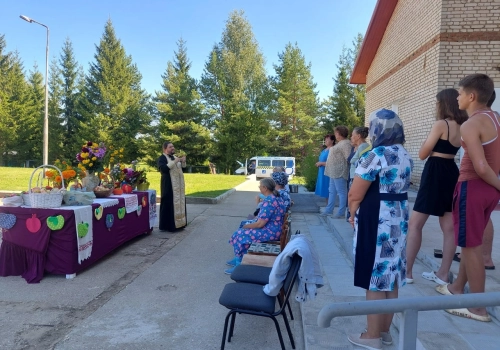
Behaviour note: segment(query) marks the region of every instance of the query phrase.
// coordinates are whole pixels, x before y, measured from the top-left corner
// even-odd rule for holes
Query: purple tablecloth
[[[124,206],[124,198],[118,198],[120,204],[104,208],[102,219],[98,220],[93,216],[93,244],[91,256],[79,264],[74,212],[70,210],[52,209],[40,209],[13,207],[0,207],[0,213],[7,213],[16,215],[16,223],[13,228],[3,231],[3,237],[0,249],[0,276],[16,276],[20,275],[29,283],[38,283],[43,277],[44,271],[55,274],[71,274],[76,273],[88,267],[124,243],[137,236],[151,232],[149,220],[149,199],[147,206],[143,208],[140,216],[135,212],[127,214],[120,220],[117,216],[117,209]],[[61,215],[65,218],[64,226],[61,230],[51,231],[46,224],[47,217]],[[41,222],[41,229],[35,233],[29,232],[26,227],[26,220],[32,217],[34,213]],[[109,231],[106,227],[105,220],[107,213],[113,213],[115,217],[114,223]],[[148,192],[134,192],[138,197],[139,205],[145,195],[148,199]],[[97,208],[99,204],[92,204],[93,209]]]

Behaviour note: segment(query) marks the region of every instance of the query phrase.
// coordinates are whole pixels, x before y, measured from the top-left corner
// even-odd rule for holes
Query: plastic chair
[[[225,285],[218,302],[230,310],[225,319],[224,328],[221,346],[221,350],[225,348],[226,334],[229,343],[233,335],[236,313],[246,314],[271,318],[274,322],[282,349],[285,350],[282,334],[276,316],[282,315],[290,340],[293,349],[295,349],[295,345],[286,313],[285,308],[291,293],[293,285],[296,280],[298,272],[302,259],[298,254],[294,254],[291,260],[290,267],[281,289],[284,295],[283,300],[279,302],[280,307],[276,311],[276,300],[280,299],[275,296],[268,296],[263,291],[263,287],[261,284],[243,283],[230,283]],[[229,333],[227,332],[230,318],[231,318]]]

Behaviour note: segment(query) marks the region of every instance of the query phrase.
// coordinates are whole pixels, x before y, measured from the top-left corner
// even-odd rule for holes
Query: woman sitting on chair
[[[273,172],[272,174],[272,178],[276,184],[275,190],[277,191],[279,195],[279,199],[283,204],[283,209],[284,207],[286,213],[289,210],[291,202],[290,194],[286,191],[285,187],[288,183],[288,177],[286,173],[282,172]]]
[[[273,240],[279,240],[285,211],[279,200],[275,182],[270,178],[265,178],[260,181],[259,190],[265,197],[262,202],[262,205],[256,220],[245,224],[233,234],[229,242],[233,247],[235,257],[225,263],[233,267],[224,271],[227,274],[231,274],[236,266],[240,265],[242,257],[247,251],[252,242],[263,242]]]

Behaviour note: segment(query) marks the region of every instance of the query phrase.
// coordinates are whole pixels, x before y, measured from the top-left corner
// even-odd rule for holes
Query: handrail
[[[323,307],[318,315],[318,325],[324,328],[328,328],[333,317],[375,314],[379,314],[403,312],[402,325],[400,330],[399,349],[410,350],[416,350],[417,325],[418,311],[424,311],[450,309],[478,307],[496,306],[500,306],[500,292],[492,292],[488,293],[480,293],[444,296],[418,297],[369,301],[334,303]]]

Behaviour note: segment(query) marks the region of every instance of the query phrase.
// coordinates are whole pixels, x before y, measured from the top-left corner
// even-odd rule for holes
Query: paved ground
[[[71,280],[67,280],[62,276],[46,276],[40,284],[29,285],[20,277],[0,278],[0,349],[216,349],[220,347],[225,310],[217,301],[223,286],[231,280],[223,273],[225,260],[232,256],[232,250],[227,240],[242,219],[254,210],[254,198],[258,187],[252,179],[237,187],[235,192],[218,204],[188,204],[189,226],[180,233],[164,234],[155,230],[151,235],[137,238]],[[347,340],[346,334],[361,331],[365,326],[365,317],[359,316],[334,319],[330,328],[317,327],[317,314],[322,307],[333,302],[364,299],[364,291],[352,286],[351,240],[353,231],[345,221],[321,218],[318,214],[293,211],[293,230],[299,229],[316,244],[327,284],[319,290],[317,299],[300,305],[292,301],[296,320],[291,324],[298,349],[355,349]],[[419,313],[419,349],[498,349],[500,330],[497,321],[487,324],[451,316],[442,311]],[[233,340],[225,349],[279,349],[279,344],[272,321],[240,314],[237,318]],[[441,246],[441,236],[437,220],[431,218],[425,228],[423,248],[415,268],[415,284],[402,288],[401,297],[421,295],[436,295],[433,283],[418,277],[422,271],[430,270],[423,262],[437,264],[432,255],[433,249]],[[500,291],[500,270],[487,272],[487,291]],[[496,238],[493,259],[500,267],[500,238]],[[393,328],[395,344],[387,349],[397,349],[397,319]],[[494,226],[500,228],[500,211],[494,214]],[[289,341],[284,334],[286,348],[291,349]],[[452,269],[456,274],[458,265],[454,262]],[[317,199],[317,205],[324,205],[323,199]]]

